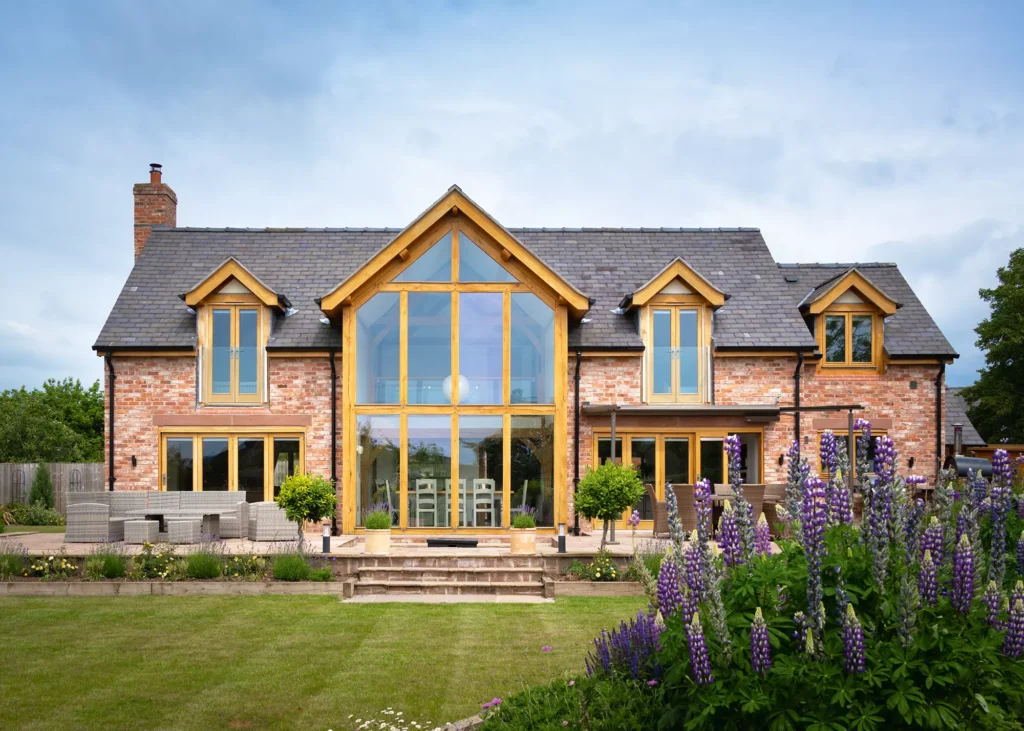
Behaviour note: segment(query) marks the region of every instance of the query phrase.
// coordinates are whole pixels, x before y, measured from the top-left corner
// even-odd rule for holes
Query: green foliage
[[[272,571],[274,579],[281,581],[305,581],[310,579],[312,568],[307,559],[300,553],[279,554],[273,558]]]
[[[78,566],[75,561],[61,554],[29,558],[27,570],[22,573],[28,576],[39,578],[45,581],[67,580],[77,572]]]
[[[36,469],[31,488],[29,498],[29,504],[34,506],[41,503],[45,508],[52,509],[54,506],[54,495],[52,482],[48,466],[45,464],[39,464]]]
[[[575,504],[579,513],[588,519],[615,520],[620,519],[624,511],[638,502],[644,494],[644,487],[633,465],[617,465],[609,460],[596,469],[589,469],[577,488],[575,499]]]
[[[375,510],[368,513],[364,519],[364,528],[371,530],[385,530],[392,528],[392,517],[390,512],[386,510]]]
[[[174,580],[177,573],[175,569],[176,560],[168,547],[155,546],[147,541],[139,554],[134,557],[132,564],[131,578],[136,580],[153,579]]]
[[[623,573],[612,558],[610,551],[600,550],[592,563],[585,564],[577,560],[572,562],[566,570],[566,574],[576,579],[588,581],[615,581],[623,578]]]
[[[261,580],[268,578],[268,562],[263,556],[247,555],[225,558],[223,575],[228,578],[247,580]]]
[[[986,364],[975,383],[960,392],[968,405],[968,416],[983,438],[991,444],[1005,439],[1012,443],[1024,443],[1024,381],[1021,377],[1021,364],[1024,358],[1024,248],[1011,252],[1008,266],[997,269],[999,283],[994,289],[979,289],[979,296],[988,303],[991,311],[988,318],[982,320],[975,330],[978,336],[976,345],[985,352]]]
[[[222,573],[222,558],[219,553],[207,550],[199,550],[189,554],[185,559],[186,567],[186,576],[190,579],[202,580],[207,579],[214,579],[220,577]]]
[[[0,581],[9,581],[14,578],[23,576],[26,570],[27,554],[23,547],[19,546],[2,545],[0,548]]]
[[[337,499],[334,487],[330,481],[320,476],[310,475],[294,475],[284,479],[276,502],[284,511],[289,521],[297,523],[300,543],[302,539],[302,524],[307,521],[316,523],[336,515]]]
[[[309,580],[316,582],[330,582],[335,580],[331,569],[326,567],[320,569],[312,570],[309,575]]]
[[[522,511],[516,513],[512,516],[511,525],[512,529],[528,529],[536,527],[536,520],[535,515],[529,512]]]
[[[93,554],[86,559],[83,568],[83,574],[87,580],[116,579],[124,578],[128,574],[129,560],[117,544],[98,548]]]
[[[44,526],[57,526],[65,524],[64,516],[58,511],[46,507],[41,502],[30,505],[16,502],[7,504],[3,509],[3,522],[9,525]]]
[[[104,415],[103,410],[103,394],[98,380],[88,389],[84,389],[78,380],[70,379],[59,381],[49,379],[40,388],[29,391],[24,388],[7,390],[0,393],[0,462],[91,462],[102,461]]]
[[[657,729],[661,711],[661,685],[650,686],[644,681],[593,677],[554,681],[548,685],[530,688],[505,701],[488,714],[482,729],[488,731],[499,729],[522,730],[568,728],[603,729]]]

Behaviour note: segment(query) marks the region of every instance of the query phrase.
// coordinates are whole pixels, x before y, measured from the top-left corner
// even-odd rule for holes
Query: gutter
[[[943,457],[944,431],[942,419],[942,398],[944,389],[943,385],[946,366],[945,362],[941,362],[939,366],[935,382],[936,390],[936,412],[935,416],[936,436],[936,474],[942,467]]]
[[[330,390],[331,402],[331,481],[336,495],[337,491],[337,476],[336,472],[337,456],[337,401],[336,397],[337,375],[335,356],[336,352],[335,349],[330,349],[329,354],[331,377],[331,386]],[[337,536],[338,534],[337,516],[335,511],[335,515],[332,519],[332,535]]]
[[[108,370],[109,388],[109,436],[108,440],[109,456],[108,474],[109,491],[113,492],[115,481],[114,458],[115,412],[115,386],[116,376],[113,364],[111,351],[107,351],[105,355],[105,359]]]
[[[573,479],[574,493],[574,513],[573,536],[579,536],[579,514],[575,504],[575,496],[580,480],[579,468],[580,460],[580,447],[579,443],[580,431],[580,398],[579,389],[581,377],[582,350],[577,347],[574,377],[574,475]]]

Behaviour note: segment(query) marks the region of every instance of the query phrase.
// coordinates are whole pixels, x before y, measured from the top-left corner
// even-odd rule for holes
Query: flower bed
[[[898,476],[896,447],[886,436],[875,439],[874,460],[869,460],[870,425],[862,421],[856,456],[864,520],[855,527],[846,478],[850,461],[840,440],[823,436],[820,454],[828,479],[817,478],[795,444],[790,451],[790,476],[783,513],[787,538],[779,539],[780,553],[770,555],[739,484],[733,484],[738,499],[723,515],[719,553],[710,544],[711,485],[701,481],[694,490],[699,529],[683,537],[673,496],[667,497],[672,543],[655,576],[638,560],[634,562],[651,598],[651,609],[596,639],[583,677],[523,692],[491,710],[484,728],[528,728],[584,725],[591,728],[739,728],[798,729],[973,728],[1023,729],[1024,725],[1024,504],[1004,451],[996,452],[993,482],[942,473],[931,506],[915,499],[914,490],[924,478]],[[738,442],[730,437],[726,445],[731,463],[738,460]]]

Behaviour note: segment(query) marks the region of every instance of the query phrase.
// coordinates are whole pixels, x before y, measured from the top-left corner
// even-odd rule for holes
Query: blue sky
[[[48,377],[99,378],[102,364],[89,348],[132,265],[132,184],[145,180],[149,162],[160,162],[179,197],[179,226],[402,226],[451,184],[456,183],[509,226],[759,226],[778,261],[896,261],[962,357],[949,371],[950,384],[969,384],[983,359],[974,347],[974,324],[988,311],[976,294],[1024,241],[1024,58],[1019,39],[1024,3],[816,3],[418,3],[94,2],[0,3],[0,250],[6,306],[0,317],[0,388],[37,385]]]

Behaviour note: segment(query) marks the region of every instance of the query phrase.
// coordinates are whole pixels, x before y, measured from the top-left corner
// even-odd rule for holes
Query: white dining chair
[[[459,504],[459,514],[464,518],[459,522],[463,525],[466,524],[465,516],[467,515],[466,509],[467,499],[467,494],[466,479],[459,479],[459,492],[458,496]],[[451,483],[451,479],[445,479],[445,485],[448,496],[449,512],[450,513],[450,508],[453,498]]]
[[[495,498],[496,487],[494,479],[484,478],[475,478],[473,482],[472,509],[472,523],[475,527],[478,514],[484,514],[488,515],[488,522],[484,524],[492,528],[495,524],[495,515],[496,511]]]
[[[429,514],[432,519],[432,526],[437,526],[437,483],[436,479],[420,478],[415,480],[415,487],[416,507],[415,511],[417,523],[417,527],[423,527],[423,518],[424,514]]]

